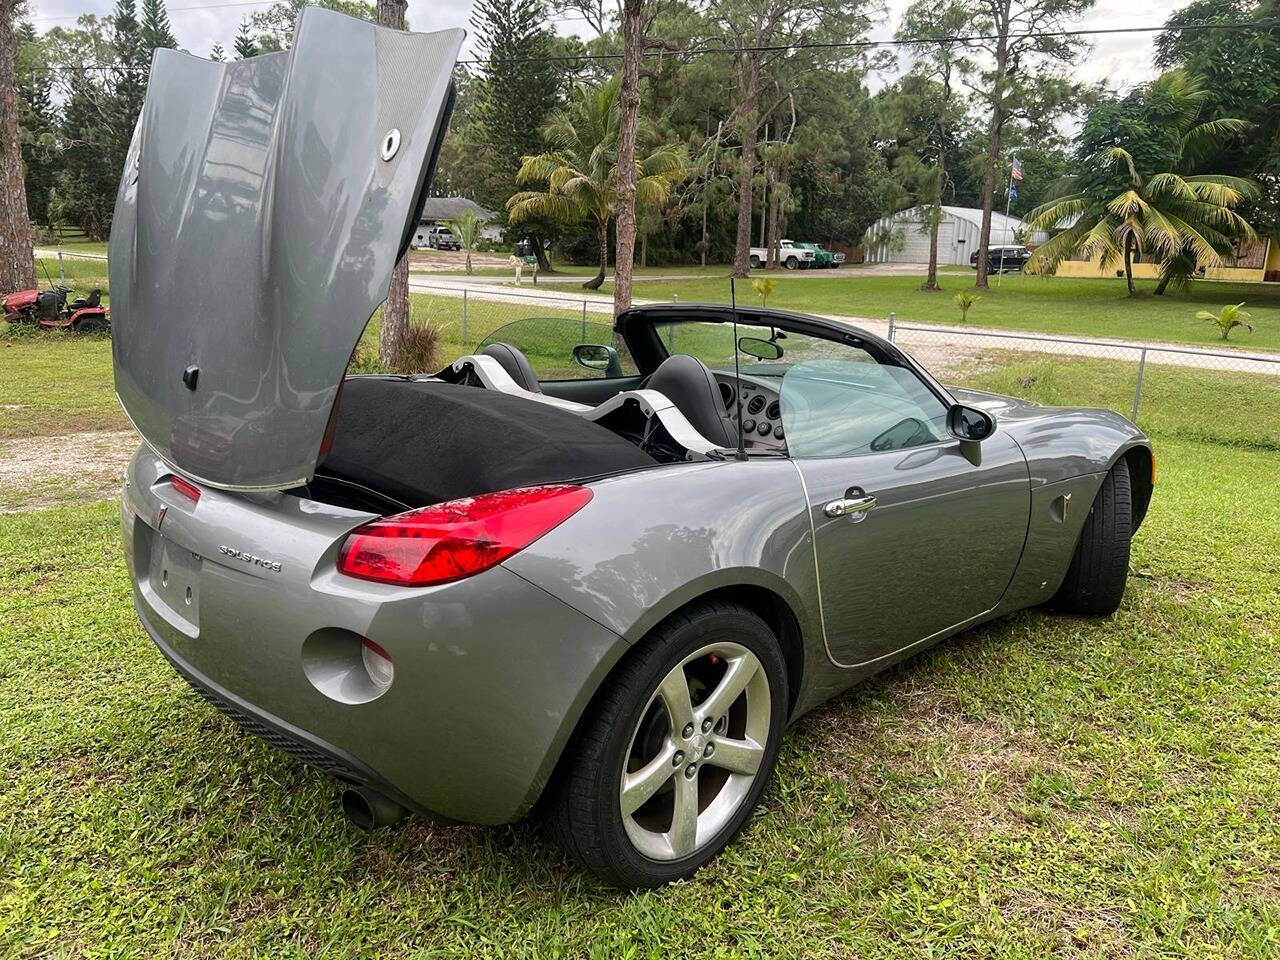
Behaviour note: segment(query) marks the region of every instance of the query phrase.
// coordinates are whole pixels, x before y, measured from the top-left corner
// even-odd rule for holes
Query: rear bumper
[[[469,579],[430,588],[400,588],[346,578],[333,568],[339,545],[360,516],[289,496],[240,497],[206,489],[194,510],[171,504],[158,522],[157,496],[167,495],[163,468],[145,451],[135,458],[122,503],[122,533],[137,613],[159,649],[194,687],[253,734],[343,781],[370,784],[409,808],[451,821],[498,824],[520,818],[539,797],[585,707],[628,644],[613,632],[501,565]],[[360,662],[359,637],[369,637],[393,658],[395,679],[383,692],[371,692]],[[226,555],[225,546],[280,562],[264,567]]]
[[[273,747],[343,783],[365,785],[378,790],[408,809],[435,819],[442,818],[421,806],[361,761],[342,750],[250,703],[218,684],[188,663],[161,636],[148,619],[146,608],[135,595],[135,607],[141,623],[156,646],[174,668],[202,698],[245,730]]]

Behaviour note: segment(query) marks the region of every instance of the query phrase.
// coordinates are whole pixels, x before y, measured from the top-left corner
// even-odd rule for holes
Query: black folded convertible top
[[[586,479],[654,465],[656,461],[629,441],[582,417],[546,404],[473,386],[397,378],[360,376],[347,378],[340,401],[333,446],[316,473],[360,484],[412,507],[532,484]]]

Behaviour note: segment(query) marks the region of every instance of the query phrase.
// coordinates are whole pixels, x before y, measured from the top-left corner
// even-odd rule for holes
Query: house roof
[[[1011,236],[1026,225],[1021,220],[998,211],[993,210],[991,216],[992,234],[993,238],[1003,235]],[[971,208],[943,205],[943,209],[947,215],[953,218],[965,221],[980,229],[983,211],[979,208]],[[921,207],[914,207],[894,214],[894,219],[904,218],[918,220]],[[1037,231],[1037,236],[1043,235]]]
[[[429,197],[424,201],[421,217],[422,221],[446,221],[455,219],[468,210],[481,220],[492,221],[497,218],[497,214],[464,197]]]

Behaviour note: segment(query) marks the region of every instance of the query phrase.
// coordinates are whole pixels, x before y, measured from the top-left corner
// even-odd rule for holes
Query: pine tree
[[[34,263],[31,256],[32,238],[28,214],[22,154],[16,147],[19,139],[19,111],[14,68],[16,40],[13,28],[16,10],[13,0],[0,0],[0,288],[6,290],[23,289],[34,285]]]
[[[54,98],[54,75],[53,71],[30,68],[44,65],[46,54],[44,44],[30,22],[19,23],[16,30],[20,137],[25,168],[26,192],[30,217],[35,224],[50,225],[49,200],[53,187],[58,155],[57,132],[58,108]]]
[[[141,35],[143,46],[149,51],[159,48],[177,49],[178,43],[171,30],[171,26],[163,0],[143,0],[142,7]]]
[[[212,60],[218,62],[226,62],[226,55],[224,49],[220,43],[214,43],[211,49],[209,57]]]
[[[117,0],[109,18],[110,40],[114,50],[114,64],[108,74],[106,91],[99,91],[89,83],[81,93],[101,104],[102,126],[99,145],[95,149],[104,168],[116,182],[123,169],[130,142],[145,98],[151,51],[144,43],[135,0]],[[104,233],[109,230],[115,183],[94,205],[96,213],[91,217],[92,229]],[[81,127],[71,126],[72,136],[76,135]]]
[[[251,34],[248,20],[246,18],[241,20],[240,26],[234,41],[234,52],[237,60],[243,60],[257,55],[259,51],[256,43]]]
[[[515,178],[523,157],[543,153],[545,146],[540,132],[560,99],[561,65],[550,59],[555,34],[547,25],[550,14],[546,0],[478,0],[470,22],[475,30],[477,57],[486,61],[483,75],[475,82],[475,99],[468,116],[472,123],[466,135],[476,174],[468,192],[477,202],[496,210],[505,209],[508,198],[519,191]],[[551,224],[545,219],[531,219],[523,226],[540,260],[544,260],[542,237]],[[540,268],[547,269],[550,265],[543,261]]]

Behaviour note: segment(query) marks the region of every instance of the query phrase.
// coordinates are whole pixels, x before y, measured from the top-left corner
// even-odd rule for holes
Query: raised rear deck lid
[[[393,31],[319,7],[304,8],[290,50],[225,64],[161,48],[154,56],[147,95],[118,192],[109,251],[115,385],[120,401],[139,432],[166,462],[211,486],[243,490],[284,488],[310,479],[348,360],[373,310],[386,298],[393,266],[412,234],[453,102],[451,75],[464,34],[458,29],[426,34]]]

